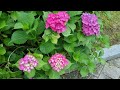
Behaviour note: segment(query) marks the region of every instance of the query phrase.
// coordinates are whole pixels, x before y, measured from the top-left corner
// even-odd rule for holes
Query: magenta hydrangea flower
[[[66,11],[60,11],[60,12],[53,14],[55,13],[50,13],[47,18],[46,21],[46,29],[50,27],[54,32],[61,33],[65,31],[66,29],[66,24],[70,18],[70,17],[67,13]]]
[[[25,57],[20,59],[19,64],[19,68],[20,70],[30,72],[33,68],[34,70],[34,66],[35,68],[38,64],[38,61],[37,60],[34,56],[30,55],[25,55]]]
[[[97,16],[94,14],[87,13],[83,13],[81,17],[82,19],[82,32],[87,36],[94,35],[98,35],[100,32],[100,25],[99,25]]]
[[[49,60],[50,61],[48,61],[51,66],[54,70],[58,72],[63,69],[63,68],[69,64],[69,63],[65,56],[61,54],[57,53],[53,55]]]

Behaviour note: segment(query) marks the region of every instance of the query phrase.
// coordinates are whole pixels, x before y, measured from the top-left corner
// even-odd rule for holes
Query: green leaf
[[[1,18],[2,11],[0,11],[0,16]]]
[[[73,23],[67,23],[69,27],[70,27],[73,32],[74,32],[75,28],[76,30],[76,25]]]
[[[49,63],[46,63],[42,68],[42,70],[47,71],[51,69],[51,67]]]
[[[5,38],[4,41],[3,41],[6,46],[13,46],[15,45],[11,42],[12,43],[8,43],[12,40],[9,38]]]
[[[75,61],[79,61],[80,59],[80,51],[75,52],[73,54],[73,58]]]
[[[77,37],[79,41],[85,41],[85,38],[83,34],[81,33],[77,33]]]
[[[31,70],[30,74],[29,72],[25,72],[25,74],[29,79],[35,76],[35,69]]]
[[[17,12],[17,17],[18,21],[22,23],[24,27],[24,29],[30,29],[28,28],[32,27],[32,25],[34,21],[35,17],[34,19],[34,14],[32,12],[28,13],[24,12],[20,11],[22,12]]]
[[[46,42],[50,39],[51,35],[51,33],[52,33],[50,29],[46,29],[44,32],[43,36],[42,37],[45,41]]]
[[[36,31],[36,30],[38,27],[40,19],[40,17],[36,19],[35,19],[33,28],[32,29]]]
[[[9,42],[14,42],[16,44],[23,44],[27,41],[28,37],[25,31],[16,31],[12,34],[11,41]]]
[[[0,55],[4,55],[6,53],[6,49],[4,47],[0,46]]]
[[[54,33],[52,34],[50,39],[53,44],[57,44],[58,40],[60,37],[60,35],[56,33]]]
[[[108,35],[104,35],[102,41],[107,49],[108,47],[109,49],[110,45],[109,36]]]
[[[68,12],[70,16],[71,17],[82,14],[82,11],[68,11]]]
[[[66,37],[67,37],[72,34],[69,33],[71,33],[71,29],[67,26],[66,32],[65,30],[62,34]]]
[[[46,20],[48,16],[48,14],[51,12],[47,12],[43,11],[43,19],[45,23],[46,21]]]
[[[90,61],[88,64],[88,68],[90,73],[94,73],[95,69],[95,65],[96,67],[95,63]]]
[[[16,11],[14,11],[10,14],[12,16],[10,17],[14,20],[17,20],[17,15]]]
[[[5,27],[6,26],[6,22],[4,20],[0,20],[0,29]]]
[[[98,61],[103,65],[105,65],[106,61],[102,58],[98,58]]]
[[[5,63],[6,62],[5,57],[4,55],[0,55],[0,64]]]
[[[88,71],[86,67],[82,67],[80,71],[80,73],[82,76],[83,77],[87,76],[88,75]]]
[[[68,64],[69,65],[65,66],[64,70],[66,70],[70,68],[73,63],[72,64],[69,60],[68,62]]]
[[[66,51],[69,52],[74,52],[74,45],[72,44],[65,43],[63,46]]]
[[[75,43],[73,42],[77,41],[77,39],[76,34],[72,35],[71,35],[67,37],[64,37],[64,40],[68,43]]]
[[[45,28],[45,24],[41,19],[41,22],[40,20],[37,28],[36,31],[38,35],[44,32]]]
[[[76,17],[71,17],[71,19],[67,22],[71,23],[75,23],[80,21],[80,16],[74,16]]]
[[[40,47],[39,47],[41,52],[45,54],[47,54],[53,51],[55,48],[54,44],[49,41],[47,42],[45,42],[41,43]]]
[[[39,59],[37,59],[38,61],[38,65],[35,67],[38,71],[39,70],[46,64],[43,60]]]
[[[45,35],[50,35],[52,33],[50,29],[46,29],[44,32]]]
[[[49,74],[49,78],[52,79],[59,79],[60,77],[59,73],[53,70],[50,70]]]
[[[45,40],[46,43],[50,38],[50,36],[48,35],[43,34],[42,38]]]
[[[18,29],[23,28],[23,27],[22,23],[18,23],[20,22],[16,23],[14,26],[14,29]]]
[[[34,53],[33,56],[35,56],[37,58],[42,59],[43,57],[43,55],[42,54]]]

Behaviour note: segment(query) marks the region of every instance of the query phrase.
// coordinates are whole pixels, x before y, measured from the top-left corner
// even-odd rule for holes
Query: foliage
[[[68,72],[70,72],[74,70],[78,70],[83,78],[84,77],[86,76],[90,73],[94,73],[96,66],[97,63],[104,63],[104,61],[101,57],[104,53],[102,48],[105,47],[109,47],[109,40],[108,36],[107,36],[102,33],[103,31],[103,24],[100,16],[98,11],[91,11],[88,13],[93,13],[97,15],[99,20],[100,28],[100,35],[96,36],[95,35],[89,36],[85,36],[82,32],[82,25],[81,16],[84,11],[70,11],[66,12],[70,15],[70,18],[66,25],[67,28],[65,32],[59,34],[55,32],[54,32],[49,28],[50,29],[45,29],[45,22],[47,17],[50,12],[56,13],[56,11],[5,11],[1,11],[0,14],[0,77],[1,79],[6,78],[22,78],[29,79],[27,78],[44,79],[48,79],[46,78],[55,79],[60,78],[60,76]],[[20,59],[20,58],[24,57],[27,53],[31,53],[32,54],[36,57],[39,62],[38,66],[29,73],[20,71],[18,67],[18,63]],[[69,61],[69,65],[59,72],[54,71],[49,64],[48,61],[53,54],[55,54],[56,53],[61,53],[66,56],[66,57]]]

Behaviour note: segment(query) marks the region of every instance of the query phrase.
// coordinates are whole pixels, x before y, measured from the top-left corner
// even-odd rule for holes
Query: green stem
[[[7,60],[7,63],[5,67],[9,69],[10,71],[9,67],[10,61],[9,63],[10,59],[10,58],[14,52],[18,49],[22,47],[26,47],[24,46],[19,46],[21,47],[17,47],[9,56]]]

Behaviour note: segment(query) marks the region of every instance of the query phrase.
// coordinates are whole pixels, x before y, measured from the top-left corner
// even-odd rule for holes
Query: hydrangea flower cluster
[[[63,69],[63,68],[69,64],[69,63],[65,56],[61,54],[57,53],[53,55],[49,60],[50,61],[48,61],[51,66],[54,70],[58,72]]]
[[[98,35],[100,32],[100,25],[98,23],[98,19],[96,15],[94,14],[87,13],[83,13],[81,17],[82,19],[82,25],[83,23],[82,32],[87,36],[94,35]]]
[[[65,12],[67,11],[61,11],[55,14],[53,13],[48,14],[48,16],[46,20],[46,29],[50,27],[54,32],[61,33],[65,31],[66,29],[66,24],[70,18],[70,16]]]
[[[19,64],[19,68],[20,70],[30,72],[33,68],[34,70],[34,66],[35,68],[38,64],[38,62],[34,56],[30,55],[26,54],[28,55],[25,55],[25,57],[20,59]]]

